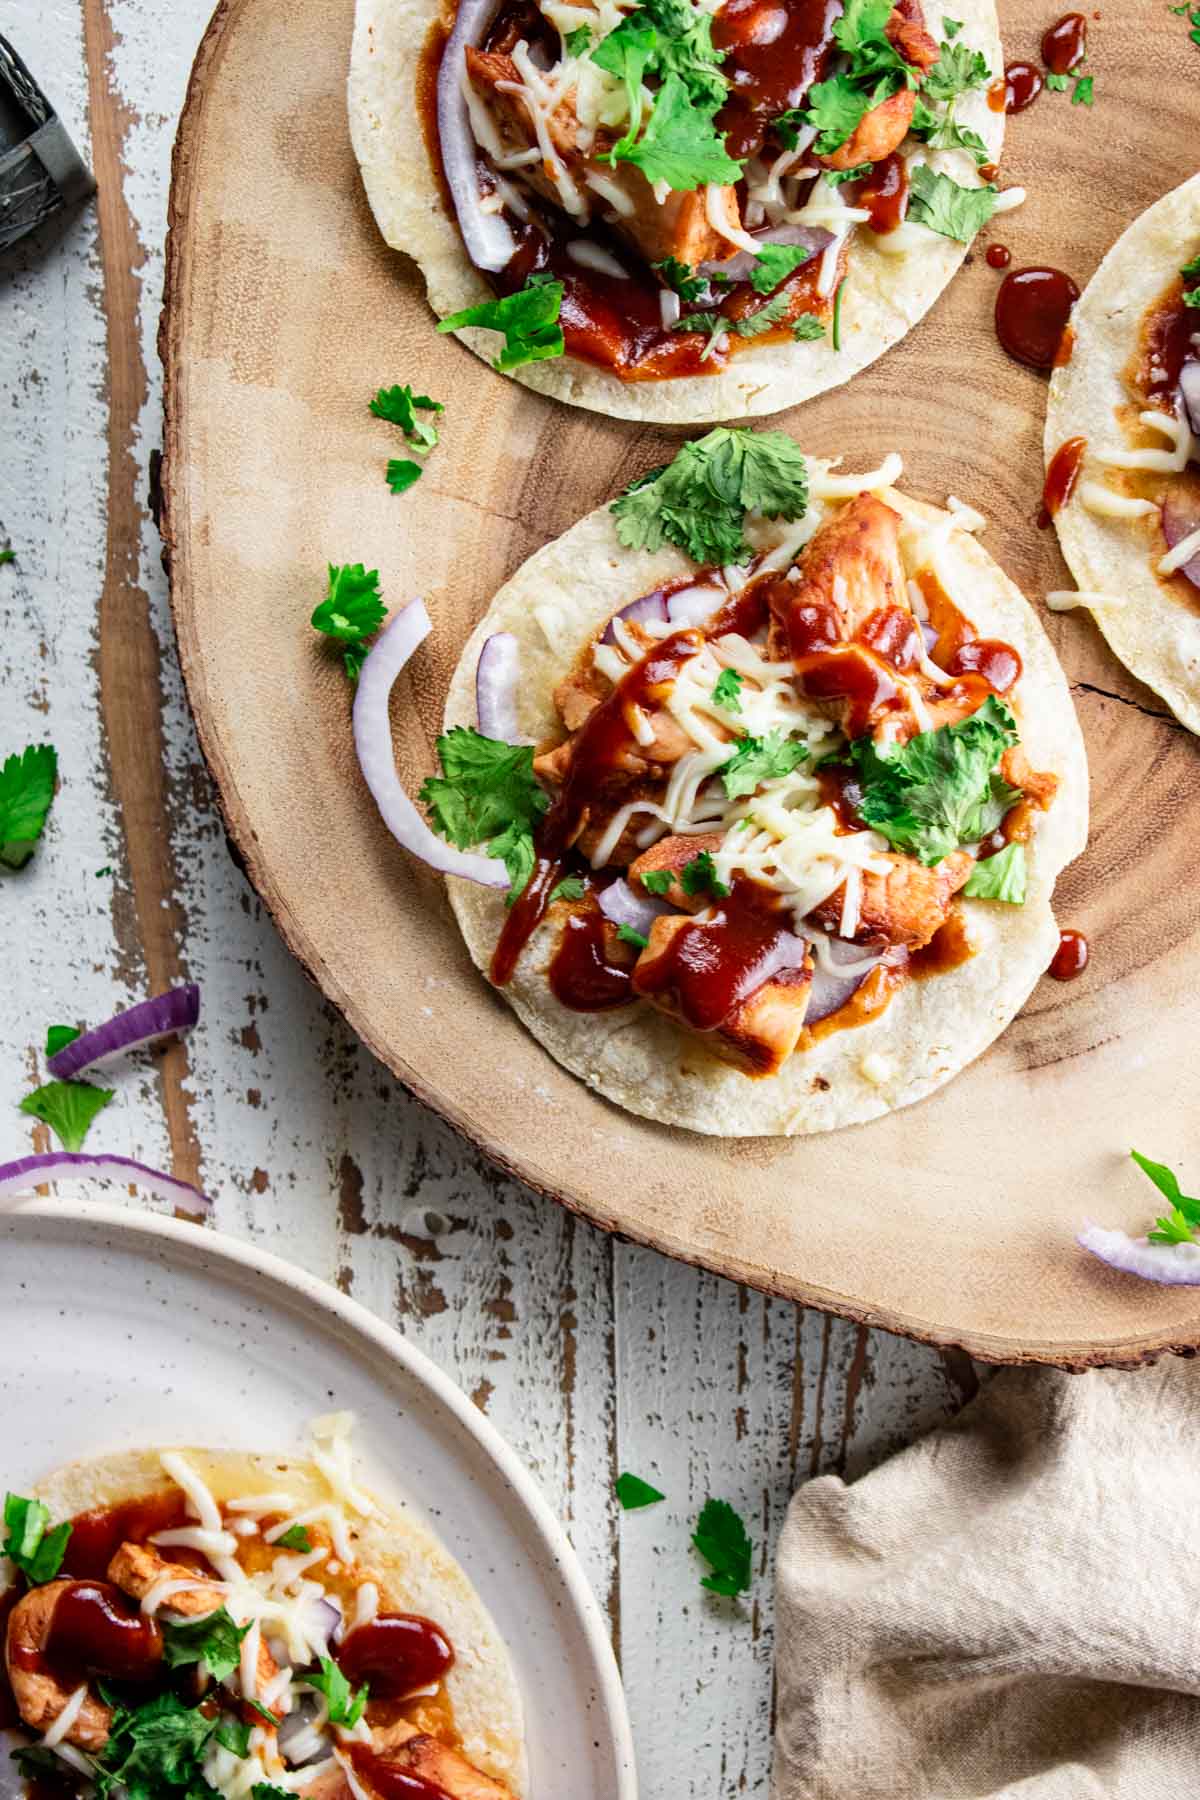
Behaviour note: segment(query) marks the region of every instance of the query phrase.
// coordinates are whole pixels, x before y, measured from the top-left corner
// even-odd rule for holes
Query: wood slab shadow
[[[199,50],[176,147],[162,339],[167,385],[164,527],[183,674],[232,837],[290,949],[383,1063],[499,1163],[600,1226],[771,1292],[993,1360],[1125,1365],[1200,1345],[1200,1290],[1158,1289],[1111,1273],[1077,1250],[1072,1235],[1084,1215],[1133,1226],[1150,1216],[1155,1197],[1127,1160],[1131,1143],[1158,1159],[1195,1154],[1195,994],[1200,974],[1200,888],[1192,872],[1200,748],[1112,659],[1087,617],[1048,618],[1086,730],[1093,780],[1092,843],[1061,885],[1060,920],[1088,932],[1094,959],[1074,985],[1044,981],[994,1048],[933,1099],[867,1126],[808,1140],[718,1141],[655,1126],[614,1109],[556,1066],[472,969],[439,885],[385,834],[355,766],[345,676],[307,626],[329,561],[377,565],[389,604],[425,594],[436,628],[393,700],[398,761],[411,789],[431,770],[446,685],[460,646],[498,585],[535,549],[672,450],[673,436],[570,410],[504,381],[434,327],[416,270],[381,244],[363,198],[344,120],[352,0],[227,0]],[[892,447],[904,453],[909,489],[938,503],[953,492],[986,511],[989,547],[1032,599],[1068,583],[1052,534],[1037,530],[1044,382],[1000,353],[990,323],[996,281],[979,245],[946,296],[908,339],[847,387],[779,419],[808,449],[867,466]],[[1049,94],[1010,124],[1004,179],[1028,185],[1030,201],[991,230],[1020,264],[1055,263],[1083,282],[1126,222],[1193,170],[1185,36],[1164,5],[1142,4],[1093,26],[1094,111]],[[441,444],[420,483],[400,500],[384,484],[395,438],[366,408],[377,386],[409,380],[446,402]],[[1051,12],[1022,0],[1005,13],[1009,56],[1032,55]]]

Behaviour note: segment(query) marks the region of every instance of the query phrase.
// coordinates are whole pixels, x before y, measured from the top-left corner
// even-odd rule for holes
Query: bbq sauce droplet
[[[1079,290],[1073,280],[1062,271],[1047,267],[1012,270],[1004,279],[997,293],[995,312],[995,329],[1001,345],[1011,357],[1034,368],[1048,370],[1054,366],[1072,308],[1079,297]]]
[[[1082,436],[1068,438],[1054,454],[1048,467],[1044,486],[1042,503],[1047,523],[1057,515],[1070,499],[1076,487],[1088,441]]]
[[[349,1632],[336,1652],[337,1665],[353,1687],[368,1682],[372,1696],[397,1699],[441,1680],[454,1663],[454,1652],[448,1638],[435,1623],[418,1615],[385,1613]]]
[[[1023,111],[1031,105],[1041,92],[1044,84],[1042,75],[1033,64],[1016,61],[1005,66],[1003,88],[1003,104],[997,104],[992,98],[993,90],[989,90],[989,106],[998,111],[1002,110],[1011,114]]]
[[[1043,60],[1048,70],[1064,76],[1085,59],[1087,42],[1087,21],[1082,13],[1072,12],[1066,14],[1044,33],[1041,46]]]
[[[1083,972],[1089,960],[1090,950],[1088,940],[1082,932],[1072,929],[1061,931],[1058,948],[1049,966],[1048,972],[1052,978],[1063,981],[1074,979]]]
[[[1011,262],[1011,252],[1006,246],[999,244],[991,244],[986,251],[986,260],[989,266],[995,269],[1003,269],[1008,267]]]

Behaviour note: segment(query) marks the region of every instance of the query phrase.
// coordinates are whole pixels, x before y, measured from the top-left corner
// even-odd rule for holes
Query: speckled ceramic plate
[[[531,1800],[636,1800],[636,1776],[625,1704],[605,1625],[569,1543],[531,1478],[492,1427],[436,1367],[356,1303],[269,1255],[187,1224],[101,1205],[38,1200],[0,1213],[0,1440],[4,1445],[3,1482],[18,1491],[52,1466],[76,1457],[161,1441],[203,1443],[245,1449],[299,1449],[308,1418],[336,1406],[358,1414],[357,1446],[366,1483],[404,1503],[436,1531],[470,1576],[508,1644],[525,1700]]]

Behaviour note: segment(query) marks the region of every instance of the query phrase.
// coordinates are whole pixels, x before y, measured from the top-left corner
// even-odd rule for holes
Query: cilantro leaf
[[[373,415],[398,425],[417,453],[423,455],[437,445],[440,436],[433,422],[417,418],[418,411],[438,413],[444,411],[444,406],[424,395],[414,395],[410,385],[396,386],[386,389],[379,389],[368,406]]]
[[[998,191],[994,184],[973,188],[963,187],[944,174],[936,173],[926,165],[919,165],[911,172],[909,216],[941,235],[967,243],[993,215]]]
[[[617,936],[621,941],[631,944],[639,949],[645,949],[649,941],[648,936],[638,931],[627,923],[622,922],[617,925]]]
[[[722,669],[712,691],[712,698],[715,703],[735,713],[741,713],[740,691],[744,683],[744,678],[736,669],[726,667]]]
[[[837,151],[855,132],[868,110],[891,96],[892,85],[885,77],[872,92],[861,91],[849,74],[839,73],[810,88],[803,117],[805,122],[819,132],[813,147],[816,155],[830,155]]]
[[[730,891],[729,887],[718,879],[714,860],[710,851],[702,851],[683,867],[680,876],[681,884],[685,893],[691,897],[708,890],[718,898],[726,897]]]
[[[958,37],[964,27],[963,21],[943,16],[942,27],[946,39],[951,41]]]
[[[729,84],[720,67],[725,53],[715,50],[712,39],[712,15],[702,9],[697,10],[680,0],[643,0],[643,12],[652,20],[659,34],[658,63],[661,75],[674,74],[683,81],[695,104],[713,110],[724,102]]]
[[[1005,749],[1018,740],[1015,720],[1008,708],[990,694],[981,708],[964,720],[916,735],[906,744],[876,744],[866,736],[849,745],[848,758],[858,774],[862,792],[856,808],[862,819],[894,845],[931,867],[960,846],[979,840],[997,828],[1020,792],[1002,779],[997,767]]]
[[[665,1495],[641,1478],[629,1472],[623,1472],[617,1478],[615,1484],[615,1493],[622,1510],[636,1510],[664,1500]]]
[[[352,1728],[362,1716],[368,1697],[368,1686],[364,1683],[356,1692],[352,1692],[350,1684],[336,1663],[327,1656],[320,1656],[320,1673],[311,1673],[305,1677],[308,1683],[326,1698],[330,1723]]]
[[[569,56],[580,57],[588,50],[592,40],[591,28],[586,25],[582,25],[574,30],[567,33],[563,40],[565,48]]]
[[[309,1553],[313,1547],[308,1531],[303,1525],[297,1524],[292,1526],[274,1541],[277,1548],[303,1553]]]
[[[733,1508],[725,1501],[709,1499],[702,1509],[692,1540],[693,1545],[710,1565],[711,1573],[701,1578],[701,1585],[711,1592],[730,1598],[750,1589],[752,1546],[743,1521]]]
[[[833,28],[833,35],[839,47],[849,56],[860,53],[882,40],[886,42],[886,26],[893,9],[887,0],[847,0],[842,13]]]
[[[1065,92],[1068,86],[1068,76],[1052,71],[1045,74],[1044,85],[1049,91],[1058,92]]]
[[[643,80],[654,58],[658,42],[657,33],[651,25],[638,23],[643,15],[635,13],[627,17],[592,50],[590,60],[625,85],[629,122],[627,132],[613,147],[610,158],[613,163],[623,158],[632,147],[641,128]]]
[[[669,540],[698,562],[735,563],[745,552],[742,522],[751,509],[771,518],[799,519],[806,512],[808,500],[807,465],[794,440],[780,431],[759,432],[747,427],[720,427],[684,445],[672,462],[651,480],[644,478],[611,505],[619,539],[626,547],[656,550]]]
[[[12,563],[16,558],[15,551],[10,544],[0,548],[0,566]]]
[[[204,1662],[214,1681],[223,1682],[239,1665],[241,1644],[250,1626],[238,1627],[223,1605],[216,1612],[181,1623],[162,1622],[164,1657],[168,1669]]]
[[[32,855],[34,844],[41,835],[54,795],[57,770],[57,753],[50,745],[30,745],[21,753],[8,756],[0,767],[0,862],[14,869],[24,866]]]
[[[501,332],[504,337],[504,346],[493,366],[500,372],[508,372],[533,361],[556,358],[564,353],[564,337],[558,323],[564,291],[563,282],[534,277],[518,292],[465,309],[439,322],[437,329],[442,333],[468,327],[485,328]]]
[[[691,191],[710,183],[735,184],[742,176],[742,166],[728,156],[723,135],[714,123],[715,105],[696,105],[682,77],[669,72],[657,93],[650,117],[639,141],[627,148],[613,146],[612,161],[628,161],[639,167],[650,182],[665,181],[674,192]]]
[[[1084,105],[1091,107],[1094,103],[1094,77],[1089,74],[1076,80],[1071,99],[1072,105]]]
[[[568,876],[559,882],[550,893],[549,900],[551,904],[557,900],[574,901],[583,898],[585,891],[585,882],[583,878],[576,876]]]
[[[825,336],[825,327],[817,315],[810,313],[802,313],[792,324],[793,337],[798,341],[814,341]]]
[[[219,1723],[219,1716],[208,1718],[197,1708],[189,1708],[169,1691],[135,1708],[127,1709],[117,1701],[108,1740],[96,1761],[99,1792],[108,1796],[116,1785],[128,1790],[131,1800],[156,1800],[173,1790],[184,1800],[197,1800],[212,1793],[202,1774],[203,1757]]]
[[[981,135],[971,128],[963,126],[955,119],[953,102],[945,113],[933,112],[918,97],[910,127],[911,133],[934,148],[961,148],[970,153],[980,167],[991,159],[991,153]]]
[[[650,894],[660,896],[668,892],[674,882],[674,871],[665,868],[658,870],[647,870],[640,873],[639,878],[642,885]]]
[[[244,1759],[249,1755],[251,1726],[240,1721],[227,1720],[218,1725],[214,1735],[216,1742],[239,1758]]]
[[[115,1090],[105,1090],[80,1081],[50,1081],[26,1096],[19,1104],[19,1109],[48,1125],[56,1133],[67,1152],[80,1151],[94,1118],[113,1099]]]
[[[671,255],[652,266],[661,273],[665,284],[687,302],[693,302],[703,293],[707,285],[706,281],[694,273],[689,265]]]
[[[752,794],[763,782],[788,774],[807,758],[808,752],[804,744],[786,739],[781,729],[775,729],[762,738],[748,737],[740,740],[732,755],[716,772],[721,776],[727,798],[733,799]]]
[[[40,1585],[51,1580],[58,1574],[72,1530],[71,1523],[65,1522],[48,1531],[50,1512],[43,1502],[8,1492],[5,1497],[3,1519],[7,1531],[2,1551],[26,1577],[31,1585]]]
[[[45,1054],[48,1058],[55,1055],[68,1044],[76,1040],[82,1034],[78,1028],[64,1025],[50,1025],[47,1030]]]
[[[408,490],[420,477],[423,471],[419,464],[409,459],[389,459],[386,469],[386,479],[391,492],[398,495]]]
[[[533,774],[533,746],[512,745],[485,737],[472,728],[456,727],[436,741],[443,776],[426,779],[418,798],[428,808],[436,829],[460,848],[471,848],[487,841],[490,853],[503,857],[510,876],[510,901],[523,889],[534,866],[533,828],[550,801]]]
[[[848,182],[862,179],[872,171],[873,165],[868,162],[843,170],[824,169],[822,173],[826,182],[835,188]]]
[[[379,592],[378,570],[366,571],[361,564],[329,565],[327,594],[311,615],[311,627],[345,645],[343,659],[346,670],[352,681],[356,681],[367,653],[366,639],[379,629],[386,615],[386,609]]]
[[[768,243],[762,246],[750,274],[750,282],[755,291],[761,294],[769,294],[798,267],[810,258],[810,251],[803,246]]]
[[[928,72],[922,85],[922,94],[937,102],[947,102],[962,94],[986,85],[992,76],[984,54],[963,43],[943,42],[940,46],[939,59]]]
[[[1194,1242],[1194,1232],[1200,1227],[1200,1199],[1182,1193],[1177,1177],[1168,1166],[1154,1162],[1131,1149],[1131,1158],[1154,1184],[1168,1201],[1170,1209],[1167,1215],[1156,1219],[1154,1227],[1146,1234],[1151,1243],[1169,1244]]]
[[[706,360],[717,340],[727,333],[742,337],[758,336],[779,322],[790,306],[790,295],[781,292],[753,312],[734,319],[720,312],[700,311],[689,313],[675,323],[671,329],[683,332],[708,332],[709,340],[701,359]]]
[[[1005,902],[1016,905],[1023,904],[1026,896],[1027,868],[1024,845],[1012,842],[995,854],[977,862],[962,890],[964,896]]]

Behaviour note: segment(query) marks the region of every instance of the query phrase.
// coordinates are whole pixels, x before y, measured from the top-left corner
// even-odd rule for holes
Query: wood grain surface
[[[166,455],[175,614],[188,689],[233,835],[286,940],[370,1048],[499,1163],[603,1225],[758,1286],[993,1358],[1118,1363],[1200,1340],[1200,1296],[1108,1275],[1072,1244],[1082,1215],[1135,1225],[1150,1205],[1126,1154],[1131,1141],[1170,1161],[1185,1155],[1192,989],[1200,962],[1200,903],[1178,872],[1190,855],[1188,816],[1200,792],[1196,744],[1115,664],[1086,620],[1050,620],[1086,731],[1094,778],[1093,842],[1062,884],[1062,921],[1087,931],[1095,953],[1086,977],[1069,987],[1044,980],[1017,1022],[986,1056],[930,1101],[857,1130],[802,1142],[701,1140],[620,1114],[554,1066],[471,970],[436,880],[403,856],[379,825],[354,766],[342,675],[304,628],[327,559],[378,565],[389,602],[425,593],[436,629],[394,706],[398,759],[410,784],[428,772],[449,669],[494,588],[538,545],[670,451],[670,436],[562,408],[500,380],[433,329],[415,269],[381,245],[363,201],[347,139],[342,94],[351,0],[229,0],[200,50],[178,144],[168,274]],[[1052,534],[1037,531],[1043,380],[1002,355],[990,327],[996,280],[979,246],[948,294],[902,345],[847,387],[781,419],[810,450],[869,462],[898,447],[913,491],[936,501],[953,491],[988,514],[987,545],[1033,598],[1066,582]],[[995,223],[1019,263],[1054,262],[1084,281],[1123,222],[1190,171],[1188,88],[1178,71],[1188,46],[1166,8],[1145,4],[1093,26],[1094,111],[1049,93],[1011,125],[1003,178],[1029,187],[1028,205]],[[382,482],[389,439],[364,404],[379,383],[414,378],[447,404],[442,444],[424,479],[398,503]],[[1048,18],[1040,1],[1023,0],[1005,15],[1011,53],[1031,53]],[[1113,142],[1137,139],[1138,155],[1110,155]]]

